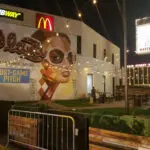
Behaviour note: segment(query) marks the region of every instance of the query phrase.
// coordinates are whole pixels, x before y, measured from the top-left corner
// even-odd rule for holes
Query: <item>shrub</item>
[[[120,132],[131,134],[142,136],[150,136],[150,120],[143,120],[136,118],[132,116],[128,116],[122,117],[110,115],[97,115],[96,113],[89,115],[89,122],[91,127],[99,128],[109,130]]]

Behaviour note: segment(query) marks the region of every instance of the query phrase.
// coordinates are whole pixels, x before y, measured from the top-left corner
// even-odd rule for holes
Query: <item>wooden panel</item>
[[[9,118],[9,134],[13,139],[23,143],[25,143],[33,145],[37,145],[37,136],[38,138],[37,131],[37,126],[38,122],[37,119],[35,119],[23,117],[10,115]]]
[[[114,143],[119,145],[120,144],[124,146],[134,147],[137,148],[143,145],[149,145],[150,143],[150,138],[147,137],[137,136],[132,135],[118,132],[114,132],[100,129],[93,128],[89,128],[89,138],[91,142],[99,142],[97,143],[107,142]]]

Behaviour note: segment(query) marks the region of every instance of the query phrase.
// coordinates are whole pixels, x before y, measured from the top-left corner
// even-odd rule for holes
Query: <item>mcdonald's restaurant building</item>
[[[72,85],[69,87],[65,86],[68,84],[63,84],[59,87],[63,94],[54,94],[52,99],[71,99],[78,98],[83,96],[87,96],[91,91],[93,85],[97,91],[112,95],[115,94],[115,86],[120,84],[121,75],[120,62],[120,48],[99,34],[87,25],[80,21],[66,18],[54,15],[26,9],[7,5],[3,4],[0,4],[0,29],[4,29],[2,23],[6,24],[13,30],[15,30],[14,24],[18,26],[18,33],[20,28],[20,26],[29,27],[31,32],[33,28],[34,30],[38,28],[43,30],[47,30],[54,31],[58,33],[64,33],[68,35],[71,41],[71,52],[76,53],[76,57],[75,72],[74,70],[71,77]],[[29,89],[34,89],[36,85],[34,83],[29,85]],[[28,36],[26,30],[24,28],[24,36]],[[32,100],[36,100],[37,97],[32,96]],[[30,82],[33,77],[34,80],[34,77],[30,76]],[[66,93],[67,89],[69,94]],[[66,90],[61,90],[64,88]],[[18,99],[21,99],[21,95],[20,97]],[[2,99],[7,99],[6,97]]]

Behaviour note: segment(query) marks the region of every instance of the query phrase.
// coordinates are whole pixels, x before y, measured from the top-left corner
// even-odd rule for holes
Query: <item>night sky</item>
[[[107,30],[107,35],[99,18],[99,16],[96,9],[92,4],[90,0],[0,0],[2,4],[3,3],[13,5],[20,7],[36,10],[48,13],[67,17],[75,19],[79,19],[77,16],[77,8],[74,2],[72,1],[76,1],[78,8],[83,14],[83,22],[90,26],[95,30],[108,39],[113,42],[121,48],[121,66],[123,63],[123,28],[121,15],[117,6],[116,0],[98,0],[98,8],[103,19],[105,26]],[[135,19],[138,18],[146,17],[150,17],[150,0],[126,0],[127,8],[126,6],[127,16],[127,29],[128,39],[127,44],[128,42],[128,48],[130,52],[128,54],[128,64],[143,63],[145,63],[150,62],[150,55],[137,56],[134,51],[135,51],[135,47],[136,43],[135,38]],[[122,0],[118,0],[120,4],[121,8],[122,6]]]

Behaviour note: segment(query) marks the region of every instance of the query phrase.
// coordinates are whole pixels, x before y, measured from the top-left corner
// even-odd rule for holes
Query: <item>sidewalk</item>
[[[115,107],[119,108],[123,108],[125,106],[125,102],[123,101],[114,101],[116,102],[109,103],[95,104],[95,106],[85,107],[71,107],[71,109],[79,109],[77,110],[82,109],[87,109],[100,108],[117,108]]]
[[[80,110],[83,109],[81,110],[86,109],[103,108],[117,108],[115,107],[120,108],[124,108],[125,104],[125,102],[123,101],[115,101],[111,103],[94,104],[93,106],[81,107],[68,107],[54,103],[51,103],[49,106],[54,109],[65,110],[63,111],[72,110]]]

